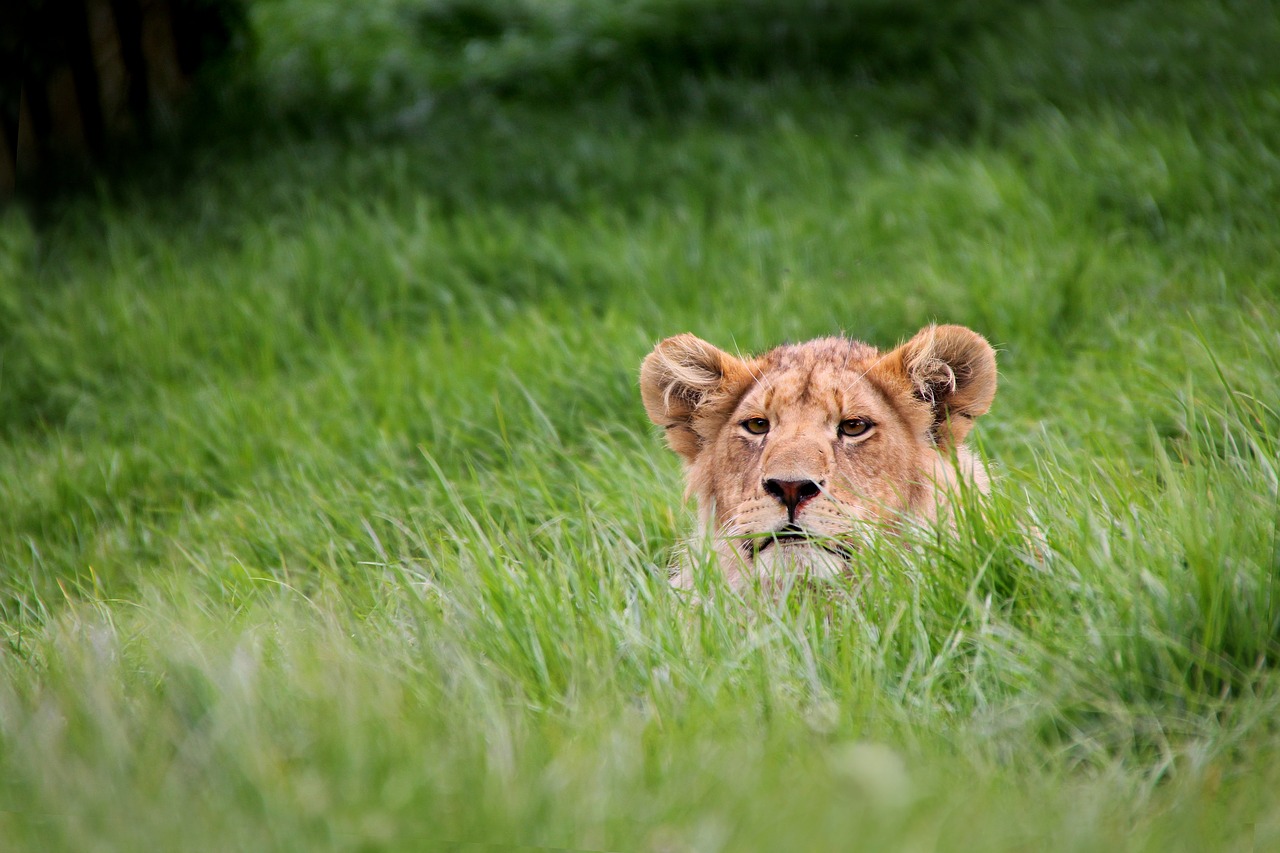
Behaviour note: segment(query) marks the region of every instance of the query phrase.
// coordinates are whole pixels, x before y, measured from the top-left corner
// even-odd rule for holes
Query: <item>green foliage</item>
[[[560,95],[567,88],[643,85],[666,92],[684,76],[714,73],[756,78],[786,70],[867,75],[937,72],[943,63],[963,49],[968,38],[1009,12],[1012,3],[951,3],[941,6],[924,2],[860,2],[757,0],[726,2],[719,0],[649,0],[612,4],[581,2],[536,3],[522,2],[489,3],[482,0],[444,0],[406,9],[426,43],[436,54],[438,74],[446,79],[493,85],[503,91]]]
[[[659,850],[898,849],[1270,849],[1280,838],[1278,527],[1280,247],[1276,226],[1280,67],[1257,58],[1278,24],[1245,4],[1039,4],[969,27],[965,4],[924,33],[905,68],[871,47],[851,66],[820,58],[819,10],[861,22],[878,4],[751,5],[792,27],[772,36],[729,17],[720,3],[349,4],[280,0],[253,7],[263,66],[256,124],[196,147],[183,185],[173,164],[49,207],[38,222],[16,208],[0,214],[0,828],[7,849],[463,849],[469,844]],[[856,579],[774,595],[730,592],[705,571],[700,602],[670,591],[663,570],[692,526],[677,461],[646,422],[634,383],[639,361],[657,339],[686,329],[743,351],[839,330],[887,346],[932,320],[970,324],[999,346],[1001,390],[975,435],[998,475],[993,496],[969,495],[954,536],[929,529],[866,547]],[[509,45],[569,39],[583,37],[540,66]],[[630,59],[578,74],[603,33]],[[722,45],[694,60],[660,53],[674,44]]]
[[[876,0],[789,2],[785,0],[629,0],[613,4],[584,0],[378,0],[357,11],[335,4],[297,15],[288,4],[264,4],[256,11],[263,28],[286,33],[277,86],[313,121],[318,113],[384,112],[390,104],[411,105],[443,95],[486,96],[556,102],[576,98],[609,96],[625,99],[637,112],[652,113],[697,109],[731,110],[739,84],[796,74],[866,89],[886,81],[909,81],[895,107],[922,117],[930,107],[940,107],[949,121],[971,120],[965,70],[983,37],[1008,22],[1019,5],[1008,1],[935,3]],[[728,77],[737,82],[724,89],[705,86],[708,79]]]

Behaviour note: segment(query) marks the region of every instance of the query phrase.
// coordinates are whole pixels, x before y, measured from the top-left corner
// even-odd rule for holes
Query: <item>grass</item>
[[[870,2],[838,19],[859,50],[837,62],[822,21],[761,0],[752,7],[780,33],[774,45],[705,2],[502,4],[367,4],[274,0],[252,8],[261,43],[244,105],[186,153],[0,218],[0,827],[6,849],[464,849],[521,845],[594,850],[971,849],[1268,849],[1280,843],[1278,432],[1280,77],[1264,48],[1280,35],[1264,4],[1032,4],[995,16],[962,6],[903,48],[901,22]],[[999,474],[994,496],[968,508],[957,540],[922,532],[913,549],[870,552],[857,582],[777,599],[719,589],[692,606],[666,588],[663,567],[692,526],[677,461],[646,422],[634,383],[639,361],[657,339],[684,330],[744,351],[838,330],[886,346],[932,320],[971,324],[1000,347],[1001,391],[975,434]],[[1030,524],[1046,537],[1038,558],[1025,540]]]

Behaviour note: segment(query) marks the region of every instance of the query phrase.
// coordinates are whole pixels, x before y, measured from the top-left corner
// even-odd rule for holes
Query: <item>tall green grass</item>
[[[254,7],[260,41],[255,92],[183,159],[106,181],[93,193],[0,213],[0,828],[5,849],[464,849],[477,845],[656,850],[905,849],[1267,849],[1280,841],[1276,663],[1280,648],[1277,434],[1280,78],[1262,51],[1280,25],[1253,4],[1035,4],[995,16],[960,5],[902,59],[875,3],[841,10],[860,48],[833,60],[822,19],[755,2],[780,41],[772,47],[715,3],[343,5],[279,0]],[[634,380],[654,340],[685,329],[743,351],[838,331],[887,346],[931,320],[971,324],[999,347],[1001,390],[975,436],[997,474],[994,495],[966,504],[956,537],[929,531],[866,551],[858,578],[781,595],[728,591],[707,571],[698,602],[669,590],[664,568],[693,526],[677,463],[645,421]],[[672,57],[665,31],[722,53]],[[458,10],[489,8],[492,21],[458,29]]]

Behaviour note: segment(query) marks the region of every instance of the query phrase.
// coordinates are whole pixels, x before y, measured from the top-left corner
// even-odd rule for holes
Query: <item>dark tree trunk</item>
[[[27,177],[65,167],[90,165],[113,145],[123,141],[144,140],[156,127],[171,123],[194,76],[207,61],[228,48],[244,21],[240,0],[16,0],[0,21],[0,61],[3,65],[0,93],[0,194],[11,194]]]

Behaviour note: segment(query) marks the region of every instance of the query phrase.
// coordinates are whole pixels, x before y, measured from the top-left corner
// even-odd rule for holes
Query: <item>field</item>
[[[637,0],[625,3],[264,0],[251,6],[257,55],[205,126],[150,162],[127,164],[91,189],[0,210],[0,848],[13,851],[497,849],[692,851],[869,850],[1280,850],[1280,104],[1280,18],[1267,2],[930,3]],[[974,436],[997,476],[993,496],[968,508],[958,536],[924,535],[914,548],[869,550],[857,580],[778,598],[708,585],[702,603],[683,600],[664,581],[671,555],[694,524],[678,464],[639,405],[637,366],[657,340],[685,330],[742,352],[834,332],[889,346],[931,321],[969,324],[998,346],[1001,389]],[[1026,548],[1032,527],[1046,539],[1041,556]]]

